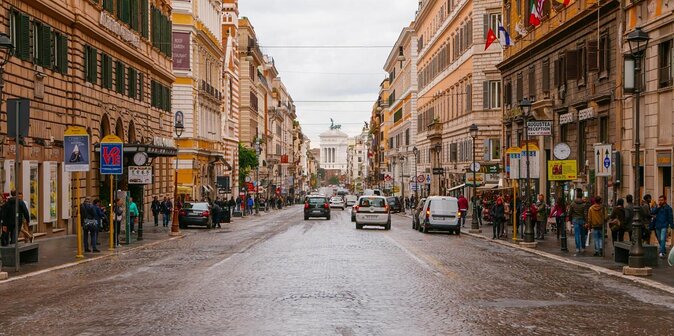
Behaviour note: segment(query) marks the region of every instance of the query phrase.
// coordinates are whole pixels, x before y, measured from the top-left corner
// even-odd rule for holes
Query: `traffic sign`
[[[426,178],[423,174],[419,175],[417,177],[417,182],[420,183],[424,183]]]
[[[440,167],[441,168],[434,168],[432,169],[433,173],[433,175],[444,175],[444,168]]]
[[[612,154],[612,145],[608,144],[609,145],[595,145],[594,149],[595,163],[595,175],[599,177],[608,177],[612,175],[612,166],[613,164],[611,156]]]

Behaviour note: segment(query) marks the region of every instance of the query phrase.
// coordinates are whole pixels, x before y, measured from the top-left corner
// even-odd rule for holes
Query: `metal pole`
[[[19,206],[18,192],[19,180],[18,176],[19,170],[20,143],[19,126],[19,100],[16,100],[15,105],[15,165],[14,173],[15,205],[15,220],[14,241],[15,271],[18,272],[19,270],[20,258],[18,247],[18,234],[20,229],[19,225],[20,221]]]
[[[531,190],[530,167],[529,137],[528,134],[528,117],[525,117],[525,138],[526,143],[525,147],[526,151],[527,182],[526,189],[526,198],[527,198],[525,203],[526,207],[526,224],[524,241],[528,243],[534,242],[534,234],[532,226],[531,211]]]
[[[564,195],[564,192],[562,187],[561,187],[557,190],[559,190],[559,199],[563,201],[560,203],[564,206],[560,207],[563,209],[562,218],[562,224],[560,229],[561,231],[561,237],[560,241],[561,247],[561,251],[566,252],[568,252],[568,244],[566,228],[566,220],[565,222],[566,214],[566,203]]]
[[[129,211],[130,207],[130,192],[128,191],[126,192],[125,205],[125,210],[126,215],[125,217],[126,221],[125,230],[125,242],[128,246],[131,242],[131,231],[130,222],[131,220]]]
[[[471,169],[473,174],[472,191],[472,197],[473,201],[472,203],[473,211],[471,223],[471,232],[478,232],[480,231],[478,219],[479,214],[478,214],[476,190],[476,176],[475,145],[475,138],[473,138],[472,145],[472,165]]]
[[[76,189],[76,207],[77,217],[76,215],[77,220],[76,225],[77,247],[77,251],[76,258],[84,258],[83,251],[82,228],[80,200],[80,173],[75,171]]]
[[[114,214],[115,198],[113,195],[113,187],[114,183],[115,175],[109,175],[110,179],[110,203],[109,226],[109,250],[114,250],[115,246],[115,242],[114,240],[115,234],[117,234],[115,225],[114,220]]]
[[[634,108],[635,130],[634,135],[635,157],[634,169],[635,183],[635,198],[638,200],[636,204],[640,204],[642,199],[640,189],[640,120],[639,118],[640,112],[641,60],[641,52],[634,54],[635,62],[635,86],[634,93],[635,97]],[[639,208],[634,211],[633,227],[634,235],[636,239],[636,244],[631,245],[628,262],[629,268],[644,268],[645,264],[642,236],[642,226]]]
[[[404,156],[401,156],[401,167],[402,165],[401,172],[401,179],[400,177],[401,185],[401,194],[402,200],[401,204],[403,209],[403,213],[406,213],[405,205],[404,186],[404,174],[405,160]]]
[[[179,210],[177,206],[178,202],[178,189],[177,191],[178,183],[178,166],[179,162],[178,157],[177,153],[175,161],[176,162],[174,176],[174,184],[173,207],[173,216],[172,220],[171,229],[168,236],[177,236],[181,235],[179,228],[179,223],[178,218],[179,214]],[[176,141],[176,149],[178,149],[178,144]]]

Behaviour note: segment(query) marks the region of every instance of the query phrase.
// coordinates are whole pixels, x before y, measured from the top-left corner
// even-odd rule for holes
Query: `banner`
[[[577,160],[553,160],[548,162],[548,181],[568,181],[577,179]]]
[[[70,126],[64,133],[64,167],[66,172],[87,172],[90,168],[90,151],[89,146],[90,142],[89,135],[83,127],[76,127]]]

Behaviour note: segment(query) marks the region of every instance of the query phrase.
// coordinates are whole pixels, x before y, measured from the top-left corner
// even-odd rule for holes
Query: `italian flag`
[[[536,26],[540,25],[541,21],[541,16],[536,5],[536,1],[532,0],[531,5],[531,9],[530,13],[529,22],[531,25]]]

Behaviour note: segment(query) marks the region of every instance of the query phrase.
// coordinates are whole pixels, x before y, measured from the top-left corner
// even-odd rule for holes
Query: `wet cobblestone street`
[[[237,221],[215,230],[193,230],[187,237],[71,268],[47,273],[19,281],[0,285],[0,335],[466,335],[596,335],[600,334],[669,335],[674,328],[674,298],[660,291],[557,262],[479,239],[442,233],[422,234],[411,229],[411,220],[395,214],[391,232],[377,228],[357,230],[349,218],[350,211],[334,210],[330,222],[319,218],[303,222],[301,206],[296,206],[262,216]]]

